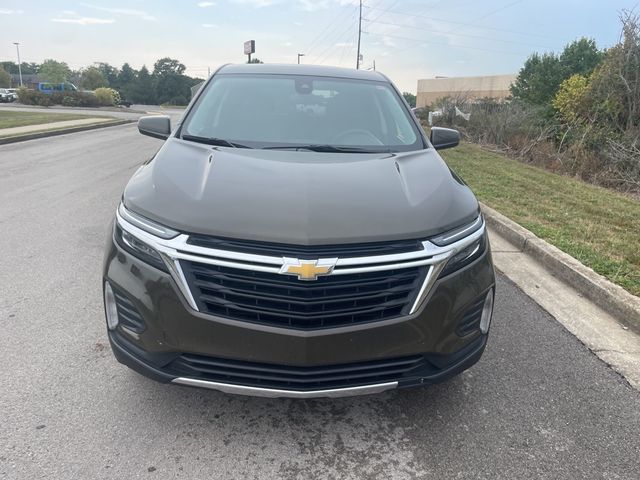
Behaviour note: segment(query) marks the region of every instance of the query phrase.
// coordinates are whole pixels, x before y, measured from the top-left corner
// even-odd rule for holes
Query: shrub
[[[119,103],[120,99],[118,92],[110,88],[103,87],[95,90],[94,95],[100,105],[109,106],[115,105]]]
[[[79,105],[79,102],[77,98],[73,96],[69,95],[64,95],[61,104],[64,106],[74,107]]]
[[[563,81],[553,101],[553,105],[565,122],[573,123],[585,116],[588,111],[588,100],[587,95],[589,91],[589,78],[576,74]]]
[[[21,86],[17,91],[19,102],[28,105],[49,106],[53,104],[49,96],[37,91],[33,90],[29,90]]]

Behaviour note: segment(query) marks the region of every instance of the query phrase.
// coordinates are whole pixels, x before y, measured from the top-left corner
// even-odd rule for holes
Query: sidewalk
[[[620,374],[634,387],[640,390],[640,337],[599,305],[590,300],[566,282],[552,274],[547,267],[525,252],[518,246],[511,243],[490,225],[489,233],[495,267],[503,273],[525,293],[549,313],[596,355]]]
[[[35,132],[41,132],[51,130],[65,129],[74,127],[97,124],[106,122],[110,122],[114,120],[113,118],[99,117],[92,117],[84,119],[71,120],[48,123],[0,129],[0,137],[8,137],[27,134]]]

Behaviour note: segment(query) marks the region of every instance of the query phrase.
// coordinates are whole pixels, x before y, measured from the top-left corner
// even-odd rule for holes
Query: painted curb
[[[481,204],[487,225],[499,235],[539,262],[555,276],[572,286],[582,295],[598,305],[615,317],[624,325],[628,326],[640,333],[640,299],[584,265],[574,258],[552,245],[541,239],[529,231],[488,206]]]
[[[61,135],[103,128],[115,126],[118,126],[135,122],[135,120],[119,120],[112,122],[100,123],[67,128],[58,130],[46,131],[4,138],[0,138],[0,145],[16,143],[24,141]]]

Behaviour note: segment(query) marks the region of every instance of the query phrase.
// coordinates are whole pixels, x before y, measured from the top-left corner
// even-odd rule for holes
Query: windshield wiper
[[[326,144],[311,144],[309,145],[293,145],[273,146],[263,147],[263,149],[280,149],[307,150],[317,152],[342,153],[390,153],[391,149],[370,149],[359,147],[337,146]]]
[[[248,146],[241,144],[229,141],[225,139],[212,137],[204,137],[184,134],[180,137],[184,140],[211,145],[218,146],[223,146],[235,148],[253,148]]]

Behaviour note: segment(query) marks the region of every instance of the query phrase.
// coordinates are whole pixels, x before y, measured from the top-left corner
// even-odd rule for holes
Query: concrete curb
[[[7,144],[48,137],[97,129],[127,124],[136,122],[134,120],[115,120],[117,121],[85,125],[57,130],[45,131],[22,135],[12,136],[13,137],[0,138],[0,145]]]
[[[540,263],[555,276],[569,284],[581,294],[608,312],[624,325],[628,326],[640,333],[640,299],[605,278],[554,246],[541,239],[529,231],[488,206],[481,204],[487,225],[498,234]]]

